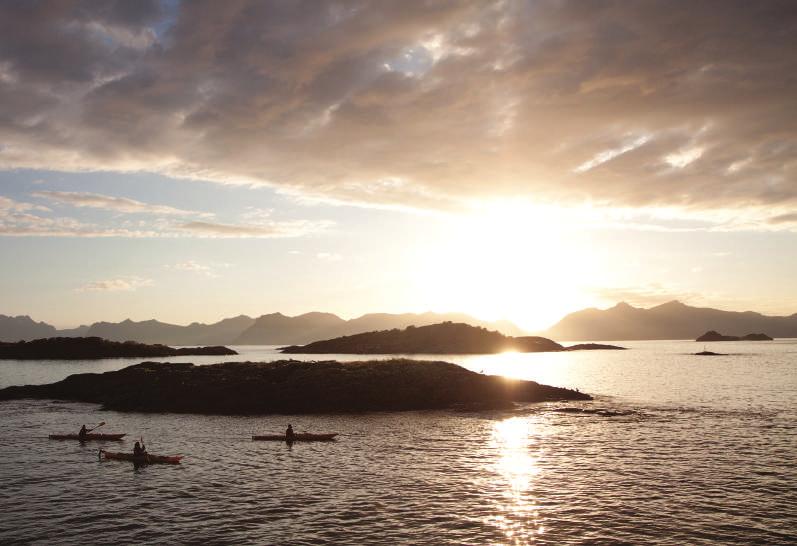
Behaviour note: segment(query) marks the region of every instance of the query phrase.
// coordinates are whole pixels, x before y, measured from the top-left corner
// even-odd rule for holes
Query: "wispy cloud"
[[[47,214],[53,211],[46,207],[29,203],[16,201],[6,197],[0,196],[0,236],[20,236],[79,237],[150,237],[157,236],[157,232],[148,230],[133,230],[126,228],[113,227],[107,228],[85,223],[73,218],[65,217],[55,217]]]
[[[115,198],[93,194],[66,192],[35,192],[35,196],[48,198],[80,207],[91,207],[115,211],[123,214],[142,213],[166,217],[137,221],[114,222],[113,225],[93,223],[71,217],[55,216],[52,210],[43,206],[0,196],[0,236],[111,238],[184,238],[189,237],[212,238],[266,238],[301,237],[329,229],[335,222],[323,220],[275,220],[262,211],[245,215],[248,223],[219,223],[197,220],[179,223],[171,216],[198,215],[201,219],[210,213],[197,213],[160,205],[152,205],[122,198]]]
[[[7,197],[0,196],[0,212],[11,213],[18,213],[30,211],[49,211],[50,209],[43,206],[30,203],[17,201]]]
[[[777,215],[768,219],[769,223],[774,225],[781,224],[797,224],[797,212],[792,213],[788,213]]]
[[[340,261],[344,258],[341,254],[335,253],[325,252],[321,252],[316,254],[317,259],[324,261],[332,262],[336,261]]]
[[[684,168],[699,159],[704,153],[704,149],[700,147],[693,147],[674,152],[663,157],[665,163],[669,164],[671,167],[680,169]]]
[[[223,263],[221,264],[202,264],[194,260],[188,260],[188,261],[170,265],[166,265],[165,268],[171,270],[189,272],[205,276],[209,278],[217,278],[220,276],[217,271],[224,268],[229,268],[230,264]]]
[[[180,225],[178,229],[198,237],[217,238],[279,238],[298,237],[326,230],[333,224],[328,221],[309,221],[299,220],[297,221],[274,221],[261,224],[226,224],[195,221]]]
[[[105,280],[93,281],[75,289],[78,292],[103,292],[134,291],[139,288],[153,285],[153,280],[134,276],[127,277],[121,277]]]
[[[32,196],[46,199],[56,202],[82,208],[85,207],[130,214],[143,214],[177,216],[214,216],[209,213],[186,210],[164,205],[146,203],[128,198],[110,196],[86,192],[38,191],[31,194]]]
[[[652,138],[650,135],[642,135],[631,140],[615,148],[602,151],[589,160],[583,163],[574,169],[574,173],[584,173],[613,159],[636,149],[642,146]]]

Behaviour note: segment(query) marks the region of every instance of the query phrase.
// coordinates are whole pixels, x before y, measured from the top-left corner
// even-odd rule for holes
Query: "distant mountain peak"
[[[661,304],[652,308],[653,309],[682,309],[688,307],[687,305],[683,303],[678,300],[671,300],[671,301]]]
[[[279,345],[304,344],[319,340],[371,331],[404,328],[410,325],[422,326],[448,321],[461,322],[493,330],[500,329],[504,335],[522,336],[527,334],[509,321],[488,322],[479,320],[462,313],[437,313],[433,312],[400,314],[384,313],[367,314],[356,319],[346,320],[333,313],[313,311],[296,316],[288,316],[279,312],[262,315],[256,318],[240,315],[211,324],[193,321],[186,326],[161,322],[155,319],[136,321],[128,317],[120,322],[96,322],[89,326],[62,330],[56,330],[53,326],[43,323],[34,323],[30,317],[11,318],[0,315],[0,341],[13,341],[57,337],[93,336],[115,341],[132,340],[149,344],[159,343],[169,345],[199,345],[260,344]]]
[[[19,315],[15,316],[7,315],[0,315],[0,319],[7,319],[12,320],[23,321],[38,324],[45,324],[42,322],[38,323],[31,318],[30,316],[26,315]]]
[[[10,316],[0,315],[0,341],[7,341],[14,342],[22,340],[51,337],[56,334],[56,329],[52,326],[43,322],[37,322],[27,315]]]
[[[326,317],[339,319],[340,317],[332,313],[317,311],[313,311],[298,315],[293,318],[306,317],[312,317],[317,318]]]
[[[258,319],[277,318],[287,318],[286,315],[285,315],[280,312],[276,312],[272,313],[264,314],[258,317]]]
[[[635,308],[624,302],[605,310],[579,311],[566,316],[542,335],[559,340],[600,341],[663,339],[693,339],[705,331],[756,332],[766,332],[771,336],[777,338],[797,337],[797,314],[789,316],[767,316],[756,313],[728,311],[703,307],[694,307],[677,300],[673,300],[650,308]]]

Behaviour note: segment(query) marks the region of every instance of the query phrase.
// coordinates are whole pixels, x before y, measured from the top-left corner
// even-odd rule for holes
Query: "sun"
[[[585,299],[581,291],[590,259],[590,252],[574,246],[567,234],[568,230],[555,208],[533,205],[523,202],[493,202],[481,206],[471,214],[451,219],[447,226],[447,235],[442,246],[427,250],[420,260],[417,282],[418,288],[431,309],[464,311],[484,320],[510,319],[529,332],[547,328],[568,312],[581,307]]]

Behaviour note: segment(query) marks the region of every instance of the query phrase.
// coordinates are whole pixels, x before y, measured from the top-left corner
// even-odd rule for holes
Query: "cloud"
[[[579,173],[586,172],[613,159],[638,148],[648,142],[652,138],[648,135],[643,135],[633,139],[629,142],[623,144],[617,148],[602,151],[589,160],[583,163],[574,169],[574,172]]]
[[[166,265],[167,269],[171,269],[180,271],[184,271],[205,272],[210,271],[210,266],[200,264],[193,260],[189,260],[189,261],[172,265],[167,266]]]
[[[189,261],[165,266],[166,269],[177,271],[182,271],[189,272],[205,276],[209,278],[218,278],[219,276],[217,269],[230,267],[230,264],[215,264],[209,265],[205,264],[201,264],[193,260],[187,260]]]
[[[797,208],[797,111],[794,107],[797,65],[797,8],[790,1],[700,0],[683,9],[665,0],[633,3],[566,0],[527,2],[442,1],[438,2],[242,2],[118,2],[90,9],[80,2],[4,3],[0,9],[0,166],[72,170],[142,170],[228,183],[267,184],[294,195],[367,206],[432,210],[458,209],[485,198],[523,198],[563,204],[588,202],[600,207],[676,207],[696,217],[716,209],[740,211],[773,207],[792,212]],[[197,224],[185,229],[214,236],[265,235],[269,227],[251,229]]]
[[[700,158],[704,152],[703,148],[697,147],[693,147],[669,154],[664,157],[664,161],[672,167],[682,169]]]
[[[768,219],[769,223],[777,225],[778,224],[782,224],[793,223],[797,224],[797,212],[793,213],[789,213],[777,215]]]
[[[139,288],[153,285],[153,280],[132,276],[130,277],[121,277],[112,279],[90,282],[76,289],[77,292],[106,292],[129,291],[134,291]]]
[[[132,214],[140,213],[156,215],[197,216],[212,216],[212,214],[180,209],[168,206],[150,204],[127,198],[110,196],[93,193],[84,192],[38,191],[31,194],[32,196],[46,199],[60,203],[82,208],[86,207],[118,212]]]
[[[317,259],[324,261],[332,262],[337,261],[341,261],[343,258],[342,254],[325,252],[321,252],[316,254]]]
[[[129,221],[115,222],[112,226],[86,222],[75,218],[54,216],[49,208],[0,196],[0,236],[36,237],[137,238],[183,238],[188,237],[211,238],[276,238],[299,237],[321,232],[330,228],[335,223],[325,220],[275,220],[262,216],[243,215],[250,220],[246,224],[226,223],[212,223],[201,220],[190,221],[177,224],[170,220],[160,219],[136,222]],[[204,213],[193,213],[159,205],[150,205],[136,201],[92,194],[64,192],[36,192],[34,196],[51,198],[75,204],[79,207],[90,206],[127,214],[140,212],[156,215],[176,215],[197,214],[200,218],[208,215]]]
[[[85,223],[73,218],[46,216],[52,211],[48,208],[43,206],[14,200],[7,197],[0,196],[0,236],[18,236],[89,237],[150,237],[157,236],[157,232],[145,230],[133,230],[125,228],[105,228]]]
[[[328,228],[333,223],[326,221],[313,221],[297,220],[299,221],[270,222],[259,224],[226,224],[195,221],[180,225],[178,229],[187,234],[202,238],[277,238],[298,237],[322,231]]]
[[[0,195],[0,213],[22,213],[28,211],[50,211],[47,207],[24,202],[20,202]]]

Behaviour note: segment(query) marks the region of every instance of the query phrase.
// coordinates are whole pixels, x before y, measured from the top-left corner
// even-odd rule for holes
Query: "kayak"
[[[115,452],[111,452],[100,450],[100,458],[129,461],[142,464],[154,464],[158,463],[163,464],[179,464],[183,456],[179,455],[171,456],[165,456],[148,454],[136,456],[131,453]]]
[[[332,441],[337,434],[336,433],[330,434],[295,433],[291,441]],[[253,435],[252,439],[256,441],[288,441],[285,435]]]
[[[82,438],[77,434],[50,434],[48,439],[63,440],[79,440],[83,441],[96,440],[109,440],[116,441],[121,440],[127,434],[115,434],[93,433],[88,433]]]

